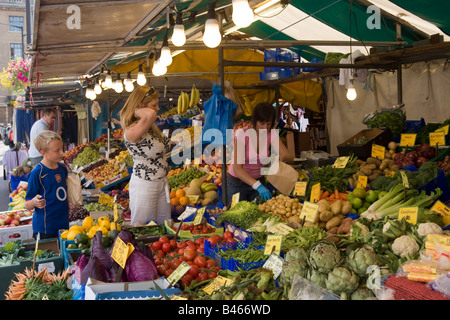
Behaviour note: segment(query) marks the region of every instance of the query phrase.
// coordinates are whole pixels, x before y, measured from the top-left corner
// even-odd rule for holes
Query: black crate
[[[388,129],[384,129],[375,128],[371,129],[365,129],[359,132],[358,133],[337,146],[339,156],[347,156],[352,154],[358,157],[358,159],[365,160],[371,156],[372,146],[374,144],[386,147],[386,149],[390,141],[391,142],[393,137],[391,131]],[[362,137],[367,138],[367,142],[363,144],[357,144],[354,142],[358,141]]]

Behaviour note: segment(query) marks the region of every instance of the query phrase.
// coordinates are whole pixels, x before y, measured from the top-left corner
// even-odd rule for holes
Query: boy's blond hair
[[[34,143],[36,148],[39,152],[44,151],[48,151],[48,146],[51,141],[56,140],[62,141],[62,139],[60,135],[53,131],[49,130],[44,130],[36,136],[34,140]]]

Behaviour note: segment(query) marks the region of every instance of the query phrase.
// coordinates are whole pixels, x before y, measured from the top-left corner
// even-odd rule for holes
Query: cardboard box
[[[140,300],[157,299],[161,298],[164,299],[161,292],[156,288],[155,283],[163,290],[163,292],[169,296],[176,294],[176,295],[181,294],[181,290],[177,288],[169,288],[170,284],[165,278],[161,278],[151,281],[129,282],[106,283],[89,278],[85,287],[85,300]]]
[[[56,238],[52,239],[45,239],[39,240],[38,249],[43,250],[50,250],[57,254],[60,254],[60,250],[58,244],[58,240],[59,239]],[[27,239],[23,241],[23,244],[26,250],[34,250],[35,248],[36,242],[34,238],[30,238],[32,239]]]
[[[0,231],[0,245],[4,245],[9,242],[19,240],[25,240],[29,239],[33,237],[33,232],[32,225],[30,224],[28,225],[23,225],[15,227],[11,227],[1,228]]]
[[[88,214],[94,219],[97,219],[103,216],[107,216],[111,215],[112,216],[114,215],[114,211],[112,210],[108,211],[93,211]],[[119,218],[123,211],[122,209],[118,209],[117,211],[119,216]]]

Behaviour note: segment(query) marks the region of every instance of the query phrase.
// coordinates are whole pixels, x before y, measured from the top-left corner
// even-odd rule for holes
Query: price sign
[[[431,210],[436,212],[442,215],[444,224],[446,225],[450,224],[450,208],[445,205],[444,203],[439,200],[438,199],[431,209]]]
[[[341,157],[337,158],[332,166],[332,168],[337,168],[335,169],[341,168],[345,168],[348,162],[350,157],[348,156],[343,156],[345,157]]]
[[[268,230],[268,231],[274,234],[277,234],[286,235],[292,231],[294,230],[294,229],[283,223],[278,223],[274,225]]]
[[[400,220],[403,218],[408,222],[412,224],[416,224],[417,222],[418,211],[418,207],[402,207],[404,208],[400,208],[399,211],[398,220]]]
[[[184,261],[173,271],[173,272],[167,279],[171,285],[173,285],[189,270],[191,266]]]
[[[117,222],[119,218],[118,213],[117,204],[114,204],[113,210],[114,220],[115,224]]]
[[[415,144],[417,134],[401,134],[400,146],[414,146]]]
[[[190,195],[186,196],[188,197],[191,204],[196,204],[199,198],[199,195]]]
[[[445,135],[448,135],[449,131],[449,127],[450,125],[446,125],[446,126],[440,128],[434,131],[437,132],[444,132]]]
[[[233,280],[219,275],[215,278],[214,279],[209,285],[202,289],[209,295],[213,294],[212,293],[230,285],[233,283]]]
[[[400,170],[400,172],[402,179],[403,186],[406,188],[409,188],[409,183],[408,179],[404,170]]]
[[[297,196],[305,196],[306,192],[307,185],[307,181],[297,181],[295,184],[295,186],[293,194]]]
[[[216,174],[216,170],[214,170],[207,178],[207,179],[205,180],[210,181],[215,174]]]
[[[266,255],[270,255],[271,253],[275,253],[279,255],[281,250],[281,245],[283,237],[283,235],[268,235],[266,241],[264,254]]]
[[[131,254],[134,250],[134,246],[130,243],[126,244],[118,237],[117,237],[112,251],[111,256],[124,270],[126,262],[126,261]]]
[[[367,185],[368,177],[366,176],[360,175],[359,177],[358,175],[357,187],[365,188]]]
[[[372,146],[371,156],[375,158],[383,160],[385,157],[385,148],[386,147],[374,144]]]
[[[276,279],[281,273],[283,267],[284,259],[280,257],[280,256],[274,253],[272,253],[269,257],[267,261],[264,263],[263,268],[267,269],[272,270],[273,274],[274,274],[273,278]]]
[[[197,212],[194,217],[193,224],[195,225],[199,225],[202,221],[206,208],[207,207],[201,207]]]
[[[230,208],[231,208],[236,204],[239,202],[240,195],[239,191],[238,193],[235,193],[232,197]]]
[[[300,215],[300,218],[305,220],[306,221],[313,223],[315,222],[317,214],[318,214],[319,206],[318,204],[306,201],[305,201],[302,208]]]
[[[317,202],[319,200],[320,196],[320,183],[316,183],[318,184],[313,185],[311,189],[310,202]]]
[[[429,133],[430,144],[431,146],[440,145],[442,146],[445,145],[445,132],[443,131],[439,131],[441,132],[433,132]]]

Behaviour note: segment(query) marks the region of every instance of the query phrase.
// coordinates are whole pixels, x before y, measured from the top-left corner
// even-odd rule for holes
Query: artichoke
[[[308,263],[311,267],[319,272],[324,273],[328,273],[341,262],[341,255],[335,244],[331,242],[325,241],[319,241],[312,245],[309,251],[308,258]]]
[[[350,294],[354,292],[358,288],[360,279],[358,275],[352,271],[344,267],[335,267],[328,275],[326,282],[326,288],[334,293],[338,295],[345,294]]]
[[[359,287],[352,293],[350,299],[353,300],[377,300],[375,296],[371,290],[365,287]]]
[[[301,260],[306,262],[307,258],[307,253],[305,249],[300,247],[296,247],[288,251],[285,257],[285,260],[283,261],[287,262],[295,260]]]
[[[365,245],[350,252],[347,262],[349,268],[353,271],[358,275],[362,277],[366,275],[367,268],[371,265],[377,265],[378,263],[377,257],[375,251],[369,246]]]
[[[284,262],[283,265],[282,271],[280,275],[280,283],[284,286],[290,286],[292,283],[295,274],[305,279],[308,271],[308,266],[306,262],[305,261],[297,260],[291,260],[293,261]]]
[[[326,281],[328,276],[326,273],[322,273],[310,268],[308,271],[307,275],[307,279],[317,285],[323,288],[326,288]]]

